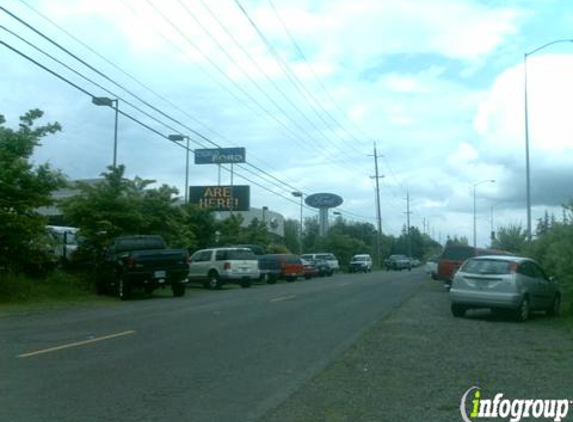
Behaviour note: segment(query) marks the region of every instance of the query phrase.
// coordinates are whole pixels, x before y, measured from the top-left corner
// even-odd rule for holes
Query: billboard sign
[[[194,159],[195,164],[216,164],[239,163],[244,163],[246,160],[246,150],[242,147],[238,147],[234,148],[226,148],[204,149],[196,149],[194,153],[195,161]]]
[[[305,203],[309,206],[315,208],[335,208],[343,203],[343,199],[339,196],[335,194],[329,193],[317,193],[309,196],[305,199]]]
[[[211,208],[218,211],[249,211],[250,207],[250,186],[246,185],[232,186],[220,186],[193,186],[189,187],[189,203],[198,205],[202,208]]]

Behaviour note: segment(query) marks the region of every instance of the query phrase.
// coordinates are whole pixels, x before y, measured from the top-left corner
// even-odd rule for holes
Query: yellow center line
[[[92,343],[111,339],[137,333],[133,330],[123,332],[90,339],[62,345],[40,350],[23,354],[17,355],[17,358],[26,358],[38,355],[52,352],[74,347],[76,347]]]
[[[270,299],[270,302],[277,302],[289,300],[293,299],[297,296],[295,295],[291,295],[293,296],[287,296]]]

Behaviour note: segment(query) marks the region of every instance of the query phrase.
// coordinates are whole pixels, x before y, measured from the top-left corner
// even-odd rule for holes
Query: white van
[[[72,255],[78,248],[77,236],[79,229],[74,227],[60,226],[54,226],[48,225],[47,230],[49,235],[53,241],[52,253],[59,262],[66,262],[72,259]]]
[[[340,267],[338,259],[331,253],[312,253],[308,254],[304,254],[300,256],[304,260],[308,260],[321,259],[326,261],[331,269],[335,272],[339,271]]]

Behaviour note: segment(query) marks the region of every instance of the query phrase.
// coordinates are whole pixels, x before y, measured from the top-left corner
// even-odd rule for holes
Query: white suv
[[[215,248],[199,250],[192,255],[190,259],[189,270],[189,282],[201,282],[205,288],[214,289],[219,289],[225,284],[229,282],[239,283],[243,288],[247,288],[251,286],[253,280],[257,280],[260,274],[258,264],[258,259],[250,249],[246,248],[229,248]]]
[[[339,260],[331,253],[312,253],[310,254],[304,254],[300,257],[305,260],[313,260],[318,259],[325,260],[328,264],[330,268],[334,273],[340,270]]]

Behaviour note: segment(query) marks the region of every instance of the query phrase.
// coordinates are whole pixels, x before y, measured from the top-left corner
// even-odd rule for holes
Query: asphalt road
[[[338,274],[333,277],[273,285],[257,285],[249,289],[230,288],[220,291],[208,291],[191,287],[184,298],[159,297],[114,303],[95,307],[33,313],[0,317],[0,421],[164,421],[237,422],[256,421],[300,388],[305,381],[319,373],[377,322],[411,296],[427,278],[420,268],[411,272],[378,272],[367,274]]]

